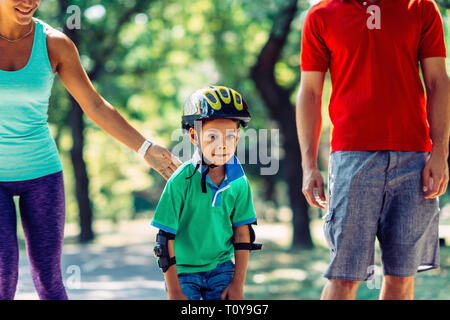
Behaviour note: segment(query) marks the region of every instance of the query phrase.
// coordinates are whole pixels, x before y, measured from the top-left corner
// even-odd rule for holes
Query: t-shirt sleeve
[[[250,185],[247,177],[244,177],[236,201],[234,211],[233,210],[232,223],[233,227],[237,227],[243,225],[256,223],[256,214],[254,209],[253,202]]]
[[[170,233],[176,234],[178,229],[179,221],[180,214],[183,207],[184,199],[184,188],[185,186],[180,183],[183,179],[178,179],[174,180],[169,180],[166,185],[159,201],[152,220],[151,225],[155,227]]]
[[[330,58],[330,51],[326,45],[323,37],[324,31],[324,23],[318,16],[317,12],[310,10],[306,16],[302,29],[300,61],[301,71],[320,71],[325,72],[328,70]]]
[[[443,21],[436,3],[430,0],[424,0],[422,3],[421,14],[422,12],[422,24],[421,37],[418,49],[418,56],[419,60],[429,57],[446,57],[446,52],[444,36]]]

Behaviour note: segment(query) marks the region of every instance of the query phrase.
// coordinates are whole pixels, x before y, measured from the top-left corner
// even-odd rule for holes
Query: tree
[[[440,5],[445,8],[450,9],[450,0],[436,0],[436,2]]]
[[[450,0],[437,0],[436,2],[441,6],[442,6],[443,8],[450,9]],[[450,170],[450,158],[449,156],[448,160],[449,172]],[[449,149],[450,147],[450,141],[449,143]],[[450,192],[450,191],[446,191],[449,192]]]
[[[308,205],[306,200],[301,192],[302,171],[301,170],[301,157],[297,135],[295,119],[295,108],[290,99],[292,92],[296,87],[296,85],[289,89],[285,89],[278,84],[274,74],[276,64],[280,57],[287,40],[288,35],[291,28],[291,24],[297,13],[297,0],[288,0],[284,5],[274,19],[273,26],[266,44],[262,49],[257,60],[256,64],[251,71],[251,77],[255,83],[256,87],[270,111],[271,116],[278,122],[284,138],[283,147],[286,153],[283,163],[285,178],[288,184],[290,202],[293,213],[293,222],[294,228],[293,245],[308,248],[313,247],[309,227]]]
[[[100,79],[105,70],[105,63],[112,54],[121,48],[117,35],[126,24],[135,14],[146,10],[152,1],[144,0],[137,1],[133,6],[125,7],[124,10],[111,10],[118,16],[113,19],[105,19],[101,26],[90,25],[86,20],[83,24],[85,29],[89,25],[89,32],[79,32],[81,31],[64,25],[64,32],[74,43],[79,48],[85,49],[87,54],[94,63],[87,75],[93,81]],[[70,124],[72,132],[73,145],[71,151],[71,158],[73,166],[75,179],[75,191],[79,209],[80,225],[80,229],[79,242],[88,242],[94,238],[94,233],[92,229],[93,214],[92,205],[89,196],[89,178],[87,172],[86,164],[83,158],[84,136],[85,125],[83,112],[77,102],[70,96],[71,107],[70,118]],[[66,15],[68,7],[72,4],[67,0],[59,0],[60,12],[61,18]],[[116,7],[120,7],[120,1],[112,1],[107,6]],[[90,1],[81,1],[80,5],[84,8],[89,7]],[[96,46],[90,46],[90,44],[95,41]],[[114,21],[112,26],[110,21]]]

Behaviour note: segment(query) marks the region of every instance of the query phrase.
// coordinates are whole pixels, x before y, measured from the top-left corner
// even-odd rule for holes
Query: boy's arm
[[[243,289],[245,281],[248,263],[250,252],[249,250],[235,250],[235,268],[234,275],[232,281],[228,287],[224,291],[221,296],[222,301],[223,300],[228,297],[229,300],[243,300],[244,298]],[[250,243],[250,233],[248,225],[242,225],[234,228],[234,243]]]
[[[175,265],[170,266],[164,274],[168,292],[168,296],[169,300],[188,300],[188,298],[182,293],[180,285],[177,274],[176,263]],[[168,240],[168,249],[170,258],[173,258],[175,255],[174,244],[174,240]]]

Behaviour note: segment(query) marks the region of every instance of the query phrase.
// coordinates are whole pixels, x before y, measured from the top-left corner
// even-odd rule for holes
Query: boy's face
[[[240,133],[239,124],[236,120],[228,119],[215,119],[203,123],[200,135],[201,149],[203,155],[208,161],[217,166],[224,165],[235,153]],[[190,138],[192,143],[198,146],[198,136],[194,128],[190,128]]]

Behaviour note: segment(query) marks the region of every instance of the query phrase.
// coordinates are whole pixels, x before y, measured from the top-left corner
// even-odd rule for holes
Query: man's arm
[[[301,82],[297,97],[296,108],[296,121],[302,159],[303,181],[302,191],[310,205],[323,209],[326,202],[323,178],[317,166],[317,160],[319,143],[322,125],[322,119],[321,106],[323,87],[326,72],[312,71],[303,71],[301,75]],[[320,199],[317,199],[314,193],[316,188]]]
[[[450,83],[446,71],[445,58],[441,57],[434,57],[430,58],[426,58],[421,61],[421,66],[427,94],[427,119],[430,126],[430,132],[433,145],[432,153],[426,164],[422,174],[423,180],[423,188],[426,198],[434,198],[445,193],[448,185],[449,177],[448,159],[449,153],[450,125]]]

